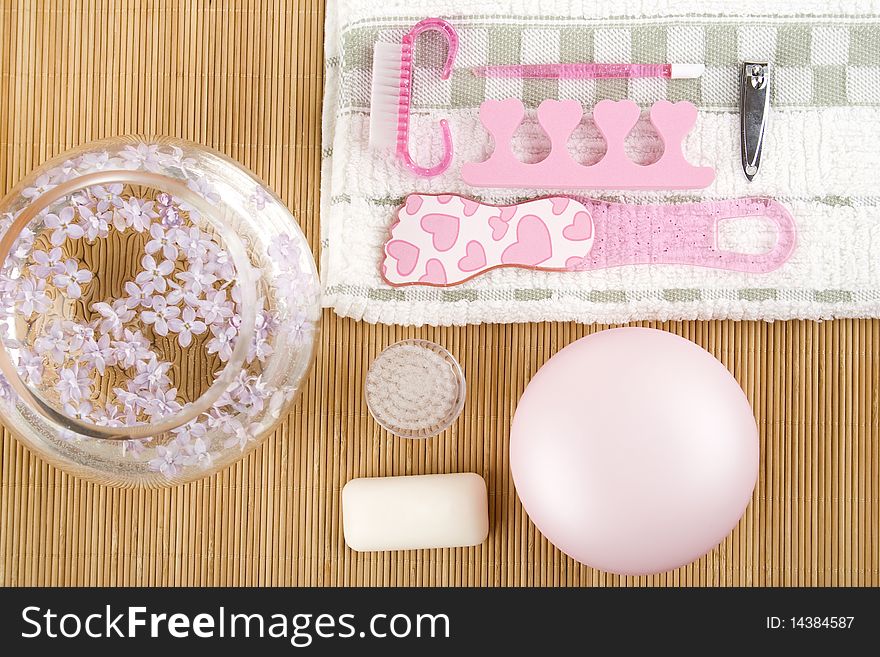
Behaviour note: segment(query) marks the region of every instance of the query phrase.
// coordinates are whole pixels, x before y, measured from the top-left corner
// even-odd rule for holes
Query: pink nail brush
[[[441,18],[428,18],[419,22],[404,36],[399,44],[379,42],[375,43],[372,76],[369,144],[372,148],[393,150],[407,168],[415,174],[424,177],[436,176],[448,168],[452,160],[453,146],[448,122],[444,119],[439,122],[443,147],[443,154],[439,162],[431,166],[424,166],[415,162],[410,153],[409,146],[415,40],[424,32],[431,31],[440,33],[448,43],[447,57],[440,78],[445,80],[450,77],[459,45],[459,37],[451,24]]]

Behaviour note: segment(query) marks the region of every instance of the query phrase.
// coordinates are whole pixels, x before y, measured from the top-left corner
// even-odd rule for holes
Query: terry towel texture
[[[620,2],[553,1],[329,0],[325,42],[326,70],[323,133],[321,270],[325,303],[341,315],[377,322],[420,325],[561,320],[620,322],[643,319],[776,319],[880,316],[880,2],[831,3],[814,0],[788,0],[782,15],[766,0],[702,1],[624,0]],[[683,146],[691,163],[716,167],[717,180],[704,191],[624,193],[581,189],[569,193],[624,202],[679,202],[767,195],[785,204],[798,224],[798,244],[788,263],[770,274],[747,274],[688,266],[629,266],[589,272],[551,273],[512,269],[496,270],[457,287],[393,289],[383,282],[377,270],[395,209],[409,192],[460,193],[498,204],[549,193],[545,190],[489,190],[467,187],[459,177],[462,162],[485,160],[493,145],[478,119],[478,107],[485,98],[521,97],[529,111],[513,146],[525,161],[537,161],[547,154],[549,143],[535,120],[534,110],[544,98],[574,98],[585,104],[585,117],[569,144],[579,162],[595,162],[601,155],[604,143],[589,118],[593,104],[603,98],[637,100],[644,110],[659,99],[690,100],[700,109],[697,124]],[[396,42],[417,20],[440,15],[454,24],[462,41],[452,77],[442,82],[438,76],[446,49],[431,35],[421,36],[417,52],[412,145],[419,162],[436,162],[440,152],[438,119],[449,119],[455,147],[454,163],[443,175],[427,180],[408,174],[391,155],[368,149],[369,103],[373,44],[378,40]],[[481,64],[554,62],[704,62],[707,72],[698,80],[517,81],[477,79],[468,69]],[[739,159],[738,74],[741,61],[752,58],[773,63],[771,114],[760,172],[752,184],[745,181]],[[725,222],[719,239],[724,248],[762,250],[775,236],[763,223]],[[657,157],[663,147],[643,116],[627,143],[634,159],[646,163]]]

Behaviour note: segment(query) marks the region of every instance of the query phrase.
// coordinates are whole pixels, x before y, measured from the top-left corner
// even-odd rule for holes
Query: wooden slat
[[[762,460],[758,488],[739,526],[716,550],[688,567],[652,577],[623,578],[592,570],[562,555],[535,530],[518,502],[508,468],[508,430],[516,403],[533,372],[563,345],[600,328],[561,323],[411,329],[354,323],[325,312],[315,368],[298,404],[272,438],[242,462],[209,479],[174,489],[121,491],[95,485],[51,468],[3,429],[0,454],[0,585],[563,585],[586,586],[745,585],[879,585],[880,550],[880,321],[642,323],[681,334],[710,350],[734,373],[752,403],[761,431]],[[0,191],[4,192],[45,158],[87,141],[123,133],[166,134],[206,144],[233,156],[264,179],[297,216],[315,251],[318,245],[323,8],[322,0],[143,0],[0,0]],[[476,471],[488,481],[491,529],[487,543],[470,549],[356,555],[343,546],[339,489],[353,476]],[[404,337],[425,337],[447,346],[461,361],[470,387],[461,422],[439,438],[418,442],[399,440],[383,433],[368,416],[361,389],[366,367],[384,346]]]

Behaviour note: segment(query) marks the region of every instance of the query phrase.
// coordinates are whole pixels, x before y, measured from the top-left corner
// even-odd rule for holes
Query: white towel
[[[880,317],[880,1],[829,4],[824,0],[787,0],[783,13],[765,0],[569,2],[562,0],[451,2],[447,0],[329,0],[325,40],[326,70],[323,133],[321,271],[325,303],[342,315],[375,322],[419,325],[558,320],[621,322],[643,319],[773,319]],[[576,98],[589,110],[599,98],[633,98],[645,109],[658,99],[691,100],[700,109],[696,127],[683,145],[690,162],[716,167],[717,179],[708,189],[684,193],[610,193],[570,190],[583,195],[624,202],[671,202],[767,195],[787,205],[798,226],[798,244],[788,263],[770,274],[749,274],[687,266],[629,266],[590,272],[553,273],[511,269],[495,270],[459,286],[442,289],[422,287],[391,288],[380,279],[379,264],[395,207],[412,191],[461,193],[501,203],[550,191],[470,189],[460,178],[460,163],[485,159],[493,146],[476,113],[484,98],[521,97],[531,109],[545,98]],[[397,41],[418,19],[441,15],[455,25],[462,41],[454,72],[449,81],[440,81],[437,67],[446,51],[429,36],[421,37],[414,88],[413,145],[418,161],[436,162],[440,149],[437,121],[445,116],[450,121],[455,149],[453,164],[444,174],[429,180],[412,176],[391,155],[368,149],[369,101],[372,51],[375,40]],[[706,63],[706,72],[700,80],[574,81],[480,81],[467,70],[476,64],[575,61]],[[749,58],[769,60],[773,65],[771,116],[760,171],[752,184],[742,174],[739,154],[738,63]],[[514,146],[524,159],[538,159],[547,152],[548,142],[533,120],[526,120]],[[642,119],[629,140],[634,159],[647,161],[663,147]],[[602,141],[586,120],[570,143],[584,161],[600,156]],[[769,237],[762,229],[726,230],[724,237],[743,250],[758,249]]]

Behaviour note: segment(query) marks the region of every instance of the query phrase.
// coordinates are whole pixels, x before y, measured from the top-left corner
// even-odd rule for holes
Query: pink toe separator
[[[768,198],[750,198],[682,204],[633,205],[567,197],[546,197],[507,206],[488,205],[459,195],[409,195],[385,244],[382,277],[392,286],[422,285],[449,286],[458,284],[494,268],[513,267],[553,271],[586,271],[628,265],[690,265],[757,274],[770,272],[784,264],[796,246],[795,222],[785,207]],[[775,243],[763,254],[724,250],[718,247],[718,224],[725,219],[761,218],[773,225]]]
[[[396,152],[410,171],[420,176],[430,177],[440,174],[448,168],[452,161],[453,147],[449,123],[444,119],[440,121],[444,151],[442,158],[438,163],[430,167],[421,166],[412,159],[409,150],[409,131],[412,96],[413,59],[416,38],[425,31],[437,31],[444,35],[448,43],[448,53],[440,78],[445,80],[450,77],[459,46],[459,38],[453,26],[445,20],[438,18],[428,18],[419,22],[403,37],[402,42],[397,142]]]
[[[696,106],[686,101],[674,103],[662,100],[654,104],[649,113],[650,120],[664,144],[664,152],[656,162],[646,165],[634,163],[625,152],[625,140],[641,116],[639,106],[631,100],[602,100],[593,108],[593,119],[606,140],[606,153],[596,164],[586,166],[574,161],[567,147],[569,137],[582,118],[583,108],[578,101],[547,99],[537,109],[538,121],[550,139],[551,151],[543,161],[527,164],[517,158],[511,147],[513,136],[526,115],[523,103],[517,98],[503,100],[485,100],[480,107],[480,119],[493,138],[495,149],[484,162],[469,162],[462,165],[462,178],[468,184],[481,187],[567,189],[584,188],[631,189],[693,189],[707,187],[715,178],[714,168],[690,165],[682,153],[682,143],[695,124],[697,117]]]

